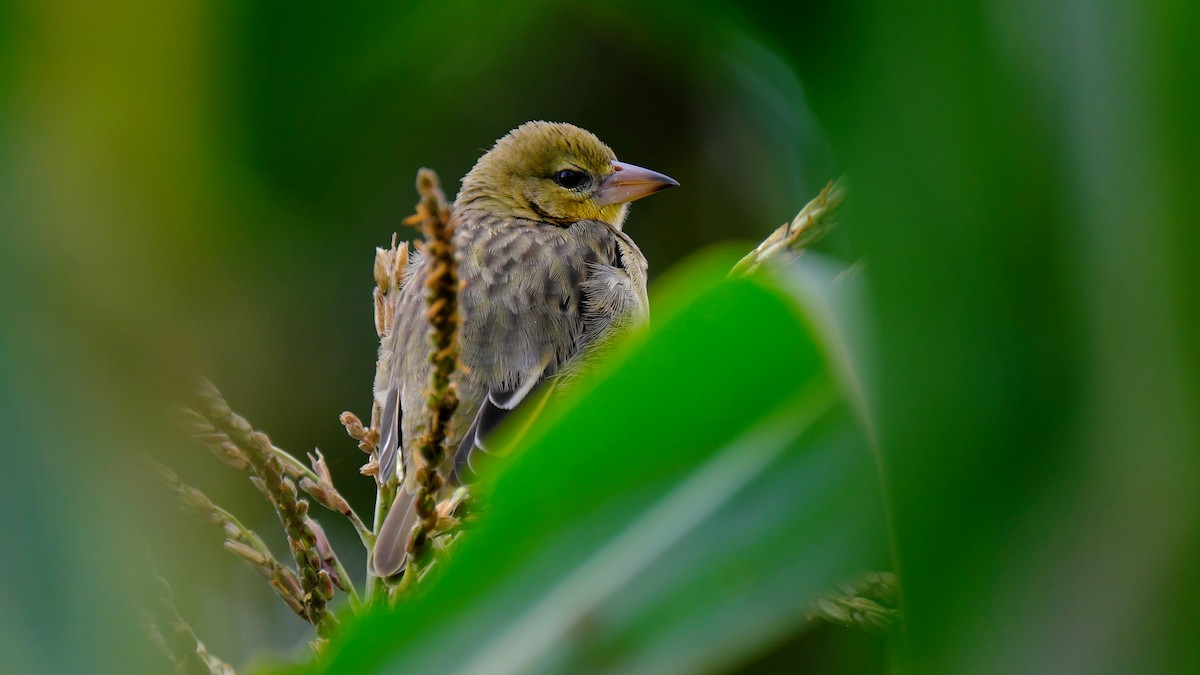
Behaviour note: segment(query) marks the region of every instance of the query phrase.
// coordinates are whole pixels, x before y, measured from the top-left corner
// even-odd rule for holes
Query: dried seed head
[[[339,420],[344,426],[348,434],[356,440],[363,440],[366,434],[366,431],[360,419],[353,412],[347,411],[339,415]]]
[[[851,622],[852,618],[847,611],[833,602],[825,598],[817,599],[816,607],[823,616],[840,623],[847,624]]]
[[[261,448],[268,451],[272,448],[272,444],[268,436],[264,433],[260,431],[254,431],[253,436],[254,442]]]
[[[329,500],[326,505],[331,509],[348,516],[352,513],[352,509],[347,500],[335,491],[329,495]]]
[[[223,543],[225,549],[249,563],[266,576],[270,576],[272,572],[269,559],[260,552],[253,548],[241,542],[237,541],[226,540]]]
[[[334,592],[334,587],[331,574],[326,569],[322,569],[318,572],[317,581],[314,591],[322,600],[327,601],[332,599]]]
[[[179,493],[186,507],[191,510],[197,512],[195,515],[205,520],[217,523],[221,522],[221,518],[216,513],[216,506],[210,499],[199,490],[193,487],[180,485]]]
[[[427,168],[422,167],[418,171],[416,182],[417,193],[423,197],[432,193],[438,186],[438,179],[435,172]]]
[[[308,457],[311,465],[314,472],[322,483],[332,484],[332,478],[326,462],[320,450],[316,448],[312,453],[308,453]]]
[[[379,471],[379,465],[377,460],[373,455],[360,469],[360,474],[367,476],[377,476]]]
[[[330,561],[334,559],[335,555],[333,550],[322,528],[318,522],[310,518],[306,520],[306,525],[312,533],[316,550],[322,561]]]
[[[373,317],[377,334],[382,339],[390,333],[391,318],[391,312],[387,311],[388,305],[386,302],[386,297],[380,289],[376,288],[373,292]]]
[[[246,471],[250,470],[251,465],[248,459],[241,453],[235,449],[231,451],[230,449],[213,447],[213,454],[219,458],[222,462],[231,467],[239,470]]]
[[[372,453],[376,450],[379,440],[379,430],[373,427],[366,431],[364,437],[359,444],[359,448],[365,452]]]
[[[394,268],[394,256],[392,250],[377,247],[376,252],[373,271],[374,277],[377,287],[386,293],[395,287],[391,272]]]
[[[305,610],[302,601],[300,600],[301,594],[298,581],[288,571],[284,570],[284,576],[276,576],[271,579],[271,584],[275,589],[277,594],[282,598],[292,611],[302,617],[305,617]]]
[[[323,484],[318,483],[307,477],[302,477],[299,482],[299,487],[304,491],[318,500],[323,503],[325,499]]]
[[[283,479],[280,484],[280,492],[290,500],[296,500],[298,497],[297,487],[293,481],[289,479]]]
[[[306,477],[300,480],[300,487],[323,505],[330,509],[346,515],[351,513],[351,506],[330,483],[317,483]]]
[[[281,573],[279,577],[284,587],[297,598],[301,597],[303,593],[302,586],[295,574],[290,569],[281,569]]]
[[[398,248],[393,244],[394,248],[393,259],[393,268],[392,273],[394,281],[397,287],[402,283],[406,272],[409,261],[409,250],[408,243],[404,242]]]

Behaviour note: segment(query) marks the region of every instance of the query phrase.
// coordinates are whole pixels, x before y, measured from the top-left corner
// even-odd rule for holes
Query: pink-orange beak
[[[614,161],[613,166],[614,173],[600,184],[592,196],[600,206],[604,206],[631,202],[667,188],[680,185],[677,181],[661,173],[635,165]]]

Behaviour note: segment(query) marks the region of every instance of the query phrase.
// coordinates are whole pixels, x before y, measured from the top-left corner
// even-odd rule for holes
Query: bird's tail
[[[372,557],[372,566],[376,576],[387,578],[399,574],[404,570],[406,563],[406,548],[408,537],[417,520],[417,514],[413,506],[413,493],[401,485],[391,509],[386,516],[377,536]]]

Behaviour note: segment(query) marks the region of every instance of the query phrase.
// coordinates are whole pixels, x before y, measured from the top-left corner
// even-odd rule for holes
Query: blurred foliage
[[[635,206],[628,227],[658,274],[706,243],[732,238],[758,241],[836,174],[849,174],[852,193],[829,249],[849,262],[864,259],[871,322],[847,331],[877,435],[906,624],[891,642],[896,669],[906,672],[1195,672],[1200,670],[1200,457],[1199,166],[1200,73],[1194,57],[1200,10],[1195,3],[875,2],[831,3],[612,2],[589,9],[546,2],[219,3],[124,0],[96,5],[41,0],[0,4],[0,423],[3,578],[11,580],[0,613],[0,648],[6,672],[141,672],[159,667],[129,608],[147,539],[181,609],[212,651],[240,664],[266,646],[285,651],[304,641],[304,628],[220,548],[217,538],[140,480],[140,455],[153,451],[230,508],[273,518],[250,487],[236,485],[165,423],[165,409],[200,371],[220,383],[239,409],[293,452],[321,445],[348,493],[363,457],[339,428],[338,411],[369,406],[374,337],[370,319],[370,256],[412,208],[411,176],[420,164],[459,176],[491,141],[527,118],[562,119],[592,129],[625,159],[671,173],[684,187]],[[748,666],[768,669],[799,663],[864,667],[855,641],[822,631],[793,638]]]
[[[802,309],[779,286],[725,277],[738,255],[701,258],[659,285],[654,326],[573,391],[566,403],[549,409],[520,442],[518,454],[493,485],[480,485],[481,527],[467,530],[441,574],[392,611],[373,612],[334,644],[326,673],[356,673],[397,671],[495,673],[574,672],[652,673],[689,672],[731,665],[780,641],[805,623],[807,607],[818,594],[886,559],[882,511],[870,449],[840,389],[854,376],[837,371],[836,345],[811,308]],[[450,650],[455,636],[475,636]],[[717,371],[723,386],[710,386]]]

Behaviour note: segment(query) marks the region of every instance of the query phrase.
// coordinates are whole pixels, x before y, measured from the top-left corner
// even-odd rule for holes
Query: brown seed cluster
[[[419,519],[407,543],[407,550],[412,564],[425,547],[428,537],[438,526],[437,495],[445,483],[438,470],[445,456],[445,444],[449,424],[459,402],[452,376],[460,368],[458,338],[459,325],[458,294],[460,288],[453,242],[454,223],[444,194],[433,171],[421,168],[417,180],[417,189],[422,198],[415,215],[405,220],[406,224],[419,225],[424,235],[421,251],[432,263],[425,284],[428,322],[431,345],[430,361],[433,367],[426,399],[427,430],[415,443],[415,478],[417,485],[414,507]]]

